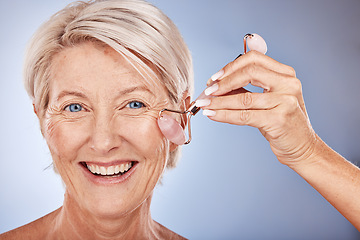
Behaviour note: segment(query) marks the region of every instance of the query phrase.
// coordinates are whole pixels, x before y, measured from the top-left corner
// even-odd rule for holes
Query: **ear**
[[[34,102],[33,105],[33,110],[36,115],[38,118],[40,125],[41,134],[42,134],[44,138],[44,135],[42,127],[42,123],[39,113],[40,115],[40,113],[37,108]]]
[[[190,107],[191,101],[191,97],[187,91],[185,92],[184,93],[181,101],[179,104],[179,108],[181,111],[185,111]],[[180,121],[181,125],[185,132],[188,122],[188,120],[187,115],[183,114],[182,116],[181,114],[181,119]],[[170,152],[174,151],[178,146],[179,145],[173,144],[175,143],[170,142]]]
[[[36,115],[40,121],[40,119],[39,112],[37,107],[36,106],[34,102],[33,102],[32,106],[33,104],[33,110]]]
[[[33,104],[33,110],[36,115],[37,115],[37,110],[35,104],[33,102],[32,106]]]

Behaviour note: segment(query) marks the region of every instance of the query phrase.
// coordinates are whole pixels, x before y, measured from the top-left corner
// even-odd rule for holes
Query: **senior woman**
[[[184,110],[189,106],[193,82],[191,56],[175,25],[159,10],[146,2],[135,0],[108,0],[76,3],[57,13],[36,32],[29,46],[25,64],[25,87],[33,100],[34,110],[39,119],[42,133],[48,144],[56,171],[60,174],[66,186],[64,202],[62,207],[34,222],[1,235],[1,239],[181,239],[182,237],[151,219],[150,206],[153,191],[165,170],[175,166],[181,148],[166,139],[157,126],[158,112],[165,108]],[[258,128],[270,144],[279,161],[297,172],[317,190],[360,230],[359,190],[360,176],[359,170],[327,146],[314,132],[309,122],[302,95],[300,83],[293,69],[255,51],[251,51],[227,65],[213,76],[208,82],[218,80],[206,90],[215,98],[196,102],[211,120],[240,125],[248,125]],[[264,88],[264,93],[250,93],[242,89],[249,83]],[[178,119],[184,128],[187,119]]]

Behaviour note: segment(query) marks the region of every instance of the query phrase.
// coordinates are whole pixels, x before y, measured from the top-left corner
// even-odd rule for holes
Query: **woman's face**
[[[113,216],[133,210],[149,197],[165,168],[170,145],[163,137],[157,125],[157,120],[158,111],[168,105],[168,97],[164,88],[150,84],[134,68],[126,59],[109,47],[99,46],[93,43],[84,43],[73,47],[66,48],[56,55],[52,61],[49,100],[49,104],[44,116],[41,120],[42,129],[52,155],[55,165],[67,187],[66,191],[69,197],[77,202],[81,208],[93,214]]]

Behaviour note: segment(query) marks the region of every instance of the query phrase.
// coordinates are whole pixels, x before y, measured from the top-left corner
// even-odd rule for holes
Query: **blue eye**
[[[138,109],[146,106],[141,102],[137,101],[133,101],[129,103],[128,106],[130,108],[134,109]]]
[[[79,104],[71,104],[64,109],[67,110],[71,112],[78,112],[82,110],[84,108]]]

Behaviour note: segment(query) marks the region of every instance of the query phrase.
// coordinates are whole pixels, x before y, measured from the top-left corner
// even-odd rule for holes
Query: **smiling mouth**
[[[93,175],[100,176],[119,176],[123,175],[129,171],[134,165],[134,162],[129,162],[115,165],[109,166],[100,166],[96,164],[90,163],[82,162],[82,165],[88,169]]]

